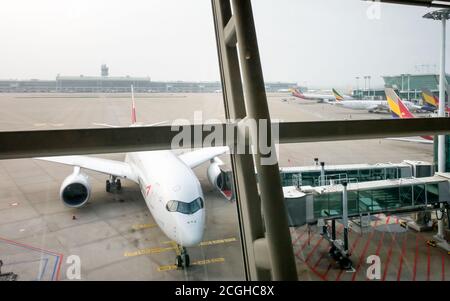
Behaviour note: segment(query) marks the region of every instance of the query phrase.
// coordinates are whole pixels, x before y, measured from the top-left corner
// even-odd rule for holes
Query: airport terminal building
[[[428,89],[438,97],[439,91],[439,74],[429,73],[422,74],[406,74],[383,76],[384,84],[385,87],[390,87],[397,91],[403,99],[413,100],[417,100],[421,98],[420,94],[423,89]],[[381,99],[385,98],[384,88],[379,89],[357,89],[352,92],[353,96],[358,97]],[[450,79],[450,75],[446,74],[447,84]]]
[[[27,80],[0,80],[0,93],[16,92],[17,93],[41,92],[84,93],[102,92],[106,93],[129,92],[132,84],[136,92],[145,92],[176,93],[180,92],[187,93],[216,92],[220,92],[222,88],[220,81],[207,82],[169,81],[152,81],[150,77],[133,77],[129,76],[117,77],[113,77],[105,75],[101,76],[62,76],[58,75],[55,80],[39,80],[35,79]],[[268,82],[265,84],[267,92],[275,92],[288,89],[297,86],[297,83],[281,82]]]

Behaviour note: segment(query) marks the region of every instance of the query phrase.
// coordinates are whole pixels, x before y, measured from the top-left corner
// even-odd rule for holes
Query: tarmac
[[[173,245],[156,225],[136,185],[126,180],[122,181],[123,191],[108,194],[105,190],[106,175],[88,171],[92,186],[92,197],[85,207],[77,209],[66,208],[59,199],[59,191],[62,180],[72,172],[72,167],[31,159],[0,160],[0,258],[3,262],[2,273],[13,272],[18,274],[18,280],[71,280],[69,271],[75,254],[80,258],[81,280],[241,280],[245,278],[236,203],[228,201],[209,184],[206,174],[207,163],[194,170],[201,183],[205,196],[207,219],[204,241],[197,247],[188,249],[193,266],[186,270],[174,269],[175,251]],[[417,233],[400,227],[401,216],[373,216],[371,232],[362,234],[351,232],[352,259],[355,265],[355,272],[341,272],[327,256],[328,246],[314,226],[309,230],[306,226],[291,230],[299,280],[366,280],[367,255],[380,255],[382,280],[450,280],[450,256],[439,249],[428,246],[424,242],[435,234],[430,232]],[[93,123],[104,123],[126,126],[130,124],[130,96],[125,94],[0,94],[0,131],[99,127]],[[312,165],[314,157],[329,164],[396,162],[404,160],[420,160],[433,162],[433,145],[380,139],[279,145],[279,166]],[[137,120],[146,124],[183,119],[197,122],[200,113],[203,121],[224,119],[223,101],[220,93],[136,94]],[[354,111],[328,104],[297,100],[284,93],[267,94],[271,118],[286,121],[300,121],[345,119],[390,118],[390,114],[375,114],[362,111]],[[124,154],[107,154],[98,156],[123,161]],[[227,164],[228,159],[225,154],[222,158]]]

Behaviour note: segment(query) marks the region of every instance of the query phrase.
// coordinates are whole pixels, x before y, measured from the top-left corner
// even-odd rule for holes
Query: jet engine
[[[67,207],[76,208],[82,207],[89,200],[91,191],[91,186],[88,179],[87,175],[81,172],[79,167],[75,167],[74,172],[65,179],[62,184],[60,190],[60,198]]]
[[[223,163],[220,159],[216,158],[214,158],[211,163],[207,170],[207,176],[209,181],[211,185],[220,190],[222,190],[224,182],[223,176],[221,170],[219,166],[223,164]]]

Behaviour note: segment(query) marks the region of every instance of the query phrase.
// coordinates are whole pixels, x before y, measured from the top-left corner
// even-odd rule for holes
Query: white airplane
[[[320,103],[321,102],[327,102],[333,99],[335,97],[331,94],[309,93],[304,93],[297,89],[290,89],[291,95],[298,98],[305,100],[316,100]]]
[[[161,230],[172,240],[178,244],[180,252],[176,257],[176,267],[184,268],[190,266],[190,260],[185,247],[197,246],[202,241],[205,225],[205,201],[200,183],[192,169],[207,161],[212,161],[207,172],[209,181],[217,188],[217,179],[220,173],[219,165],[224,164],[216,157],[228,151],[228,147],[212,147],[195,150],[178,155],[169,150],[159,151],[149,151],[126,153],[124,162],[87,156],[67,156],[34,158],[41,160],[49,161],[74,166],[74,172],[63,181],[60,190],[60,198],[65,205],[72,208],[79,208],[86,204],[91,195],[91,187],[88,176],[80,170],[87,169],[109,175],[110,179],[106,181],[106,191],[111,192],[112,188],[120,191],[121,185],[120,178],[131,180],[139,185],[143,197],[151,213]],[[136,116],[134,96],[132,91],[132,126],[141,126],[136,123]],[[100,125],[111,126],[107,124]]]
[[[369,112],[385,111],[389,112],[390,110],[389,105],[387,100],[357,100],[359,99],[346,100],[333,88],[333,93],[336,101],[334,104],[347,108],[355,110],[366,110]],[[409,101],[403,101],[404,105],[411,111],[416,111],[421,110],[422,107],[415,104]]]

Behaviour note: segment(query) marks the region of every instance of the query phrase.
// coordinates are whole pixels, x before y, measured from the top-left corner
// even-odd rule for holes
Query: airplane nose
[[[199,245],[203,238],[204,230],[204,224],[202,216],[198,216],[195,218],[190,218],[184,221],[183,225],[179,224],[179,240],[182,246],[186,247],[190,247]]]

